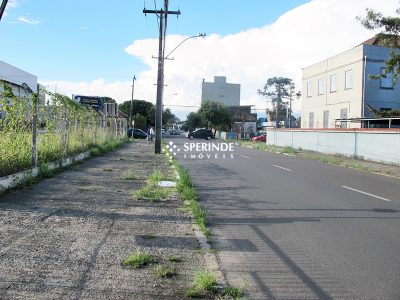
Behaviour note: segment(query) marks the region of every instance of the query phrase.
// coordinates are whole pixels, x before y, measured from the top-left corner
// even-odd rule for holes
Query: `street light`
[[[169,56],[181,45],[186,41],[193,38],[204,37],[206,37],[206,33],[200,33],[197,35],[188,37],[182,41],[170,52],[164,57],[164,59],[168,59]]]
[[[193,38],[201,37],[205,37],[207,35],[204,33],[200,33],[200,34],[193,36],[188,37],[181,42],[170,52],[166,56],[164,55],[165,51],[165,45],[162,41],[161,35],[160,33],[159,46],[159,53],[158,58],[159,62],[158,65],[157,88],[156,114],[156,118],[155,123],[156,127],[155,134],[156,132],[155,141],[155,153],[160,155],[161,151],[161,140],[162,114],[163,100],[164,78],[164,60],[168,58],[174,51],[186,41]],[[161,30],[161,25],[160,28]]]

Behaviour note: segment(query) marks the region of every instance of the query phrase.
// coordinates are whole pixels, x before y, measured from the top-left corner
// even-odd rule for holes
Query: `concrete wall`
[[[400,165],[400,131],[361,131],[317,130],[272,130],[267,130],[267,144],[283,147],[286,146],[330,154],[339,154],[347,156],[355,156],[362,157],[367,160]]]

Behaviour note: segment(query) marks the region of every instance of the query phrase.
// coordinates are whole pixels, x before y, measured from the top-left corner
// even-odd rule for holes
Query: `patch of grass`
[[[137,175],[132,172],[130,172],[122,174],[120,178],[124,180],[135,180],[139,179]]]
[[[111,172],[114,170],[111,168],[103,168],[102,170],[106,172]]]
[[[177,275],[177,271],[175,268],[168,266],[157,265],[153,270],[155,274],[159,277],[164,278],[169,278]]]
[[[168,254],[170,255],[167,255],[167,260],[171,262],[181,262],[182,260],[180,257],[172,254]]]
[[[169,192],[167,189],[163,189],[159,187],[155,186],[150,186],[146,185],[141,188],[132,194],[136,199],[143,199],[148,200],[152,202],[156,202],[165,199],[169,196]]]
[[[202,270],[204,271],[199,271],[194,273],[194,279],[192,285],[186,289],[185,294],[188,297],[196,298],[200,297],[203,297],[210,293],[215,293],[215,287],[217,284],[217,280],[215,274],[207,270]]]
[[[155,262],[155,260],[153,256],[145,252],[138,251],[128,256],[122,263],[125,266],[130,266],[134,268],[141,268],[153,262]]]
[[[229,297],[235,300],[238,299],[242,298],[244,296],[244,292],[243,288],[238,287],[234,287],[228,286],[230,287],[225,287],[222,291],[221,295],[224,297]]]
[[[151,174],[149,178],[149,184],[150,184],[154,185],[163,180],[164,180],[164,175],[160,172],[162,171],[156,170],[154,170]]]
[[[51,169],[50,165],[45,163],[46,164],[42,164],[39,168],[39,176],[43,178],[49,178],[54,176],[54,171],[55,170]]]
[[[282,152],[288,154],[295,154],[296,152],[296,151],[293,147],[287,146],[283,148]]]
[[[90,156],[95,157],[100,156],[102,154],[99,148],[95,147],[96,148],[92,148],[90,151]]]
[[[123,161],[126,159],[123,157],[119,157],[118,160]]]

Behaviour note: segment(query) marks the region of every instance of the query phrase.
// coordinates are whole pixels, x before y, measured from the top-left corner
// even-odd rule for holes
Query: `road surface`
[[[270,153],[238,146],[234,147],[234,158],[230,158],[230,152],[223,158],[220,151],[215,159],[216,150],[208,158],[206,152],[194,147],[190,153],[186,150],[189,142],[204,143],[204,139],[191,141],[183,137],[166,137],[166,141],[171,140],[176,146],[176,157],[190,172],[202,204],[208,211],[210,228],[213,235],[212,247],[219,251],[217,255],[222,271],[229,283],[237,285],[247,282],[250,299],[400,299],[400,179],[387,177],[280,154]]]

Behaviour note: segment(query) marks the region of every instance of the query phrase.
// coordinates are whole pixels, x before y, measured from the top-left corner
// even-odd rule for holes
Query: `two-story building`
[[[400,110],[400,91],[399,84],[394,84],[392,73],[385,78],[377,79],[372,79],[368,76],[382,74],[391,49],[384,47],[378,46],[378,39],[374,37],[351,49],[335,56],[326,59],[303,69],[302,90],[303,99],[302,103],[301,124],[302,128],[335,128],[335,119],[345,119],[373,117],[368,105],[378,110]],[[341,122],[340,127],[360,127],[362,123],[353,123]]]

